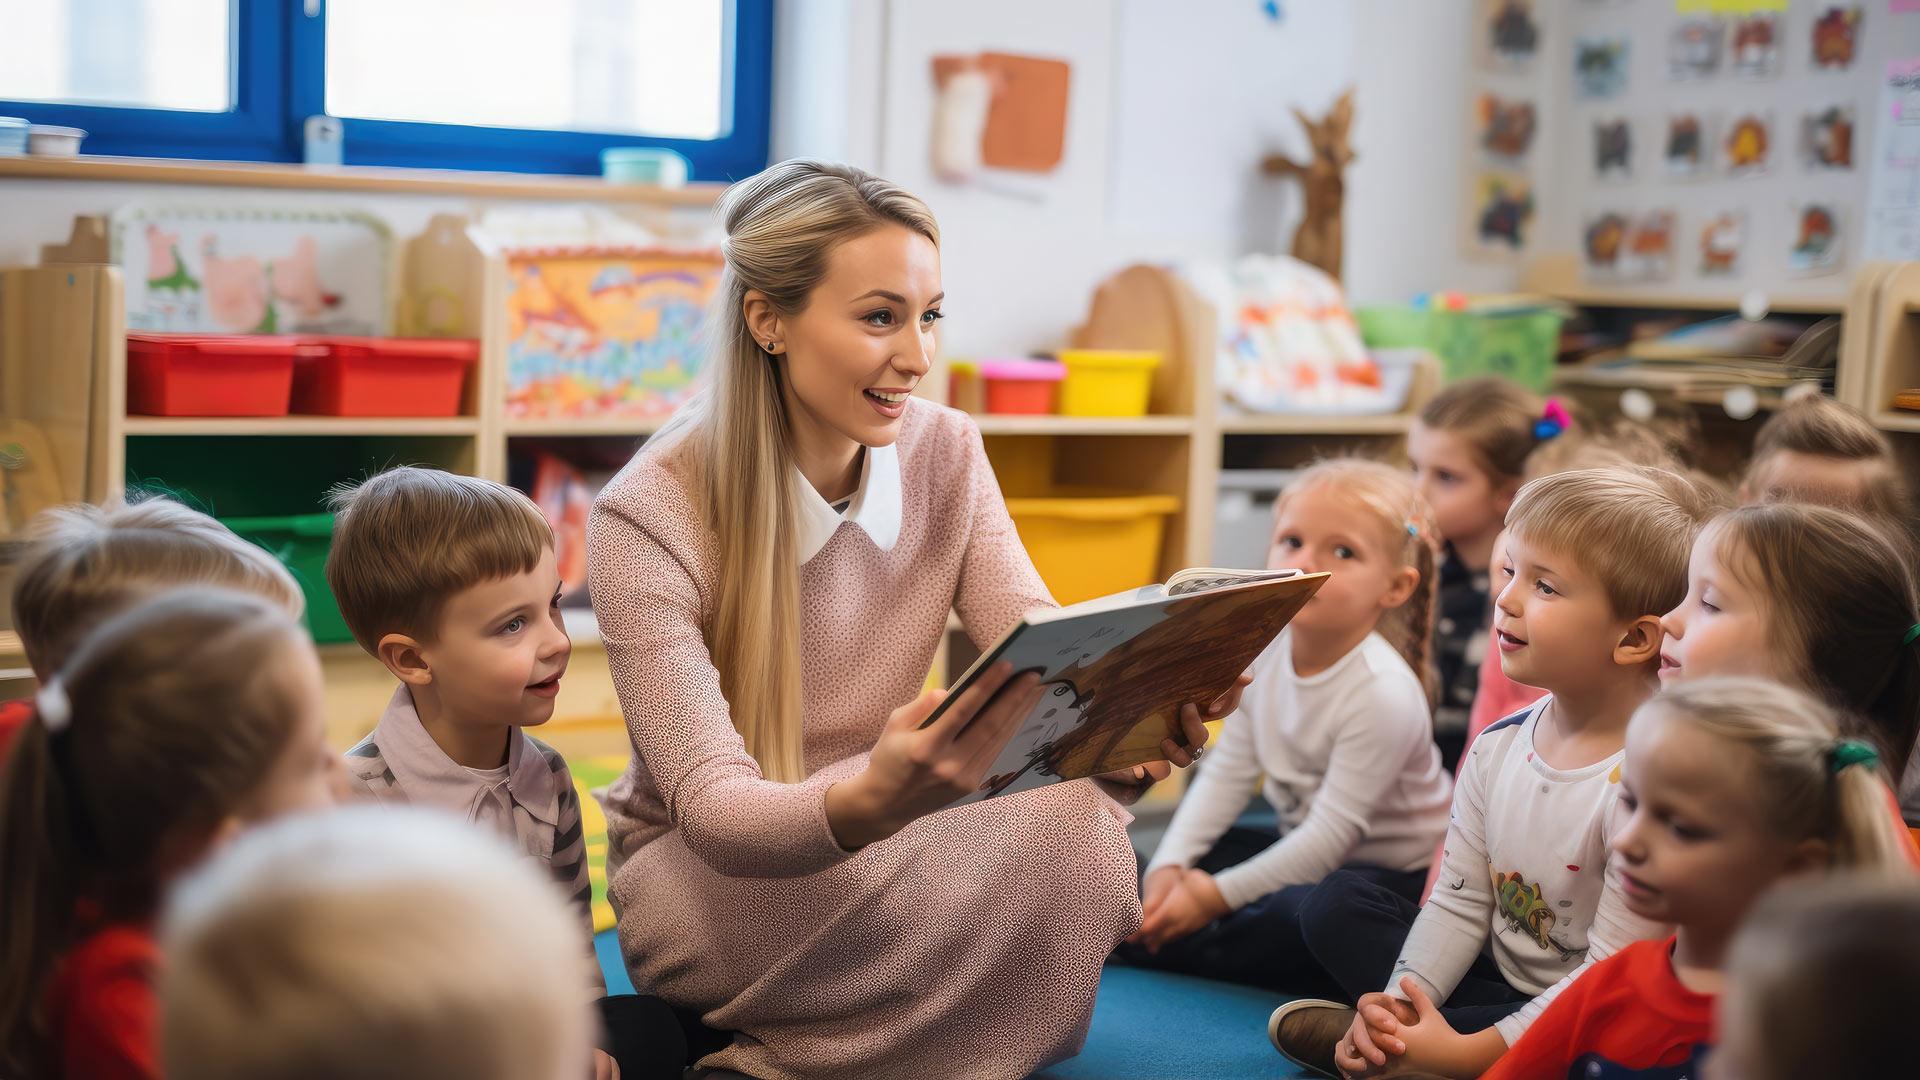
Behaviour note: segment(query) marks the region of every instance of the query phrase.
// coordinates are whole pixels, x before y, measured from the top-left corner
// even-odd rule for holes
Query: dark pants
[[[1302,934],[1301,908],[1316,887],[1296,884],[1271,893],[1152,953],[1139,944],[1122,943],[1115,957],[1125,964],[1245,984],[1300,996],[1328,996],[1340,989],[1313,957]],[[1253,858],[1278,839],[1272,831],[1236,827],[1230,828],[1196,866],[1213,874]],[[1384,891],[1417,899],[1424,884],[1424,871],[1402,872],[1355,864],[1341,871],[1372,883]]]
[[[1327,876],[1300,905],[1301,931],[1312,958],[1339,988],[1338,998],[1348,1001],[1385,989],[1418,911],[1418,887],[1410,894],[1384,887],[1362,875],[1343,870]],[[1468,1034],[1481,1031],[1519,1010],[1532,996],[1509,985],[1492,959],[1483,951],[1440,1010],[1457,1033]]]
[[[729,1037],[703,1026],[696,1011],[674,1008],[655,996],[624,994],[604,996],[598,1004],[604,1034],[600,1046],[618,1063],[623,1080],[682,1080],[684,1070],[696,1060],[725,1046]]]

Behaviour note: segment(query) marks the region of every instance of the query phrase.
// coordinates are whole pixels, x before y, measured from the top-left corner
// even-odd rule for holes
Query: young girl
[[[1439,688],[1433,727],[1447,769],[1452,770],[1459,759],[1487,645],[1490,611],[1488,566],[1508,508],[1520,486],[1527,458],[1544,440],[1556,437],[1568,426],[1565,410],[1504,379],[1489,377],[1456,382],[1441,390],[1424,408],[1408,437],[1408,450],[1419,496],[1431,508],[1435,528],[1444,542],[1439,558],[1433,652]]]
[[[1342,866],[1417,901],[1427,864],[1446,828],[1451,787],[1431,738],[1425,672],[1432,556],[1411,480],[1400,469],[1361,460],[1334,460],[1309,468],[1279,499],[1269,565],[1334,574],[1255,664],[1247,699],[1225,722],[1219,745],[1182,803],[1143,880],[1144,923],[1121,952],[1134,963],[1296,991],[1326,988],[1300,934],[1296,909],[1315,883]],[[1231,826],[1257,783],[1279,816],[1280,837]]]
[[[1712,1043],[1714,999],[1722,990],[1730,941],[1756,899],[1777,880],[1836,867],[1912,873],[1899,831],[1884,809],[1887,790],[1871,746],[1839,737],[1832,712],[1801,692],[1757,678],[1727,677],[1696,680],[1657,696],[1637,712],[1629,728],[1618,809],[1627,816],[1613,836],[1613,858],[1629,907],[1644,918],[1677,927],[1673,937],[1637,942],[1594,966],[1564,991],[1485,1077],[1500,1080],[1547,1076],[1648,1075],[1644,1070],[1689,1068],[1655,1075],[1696,1075],[1703,1051]],[[1415,986],[1415,1009],[1425,1008]]]
[[[1920,721],[1920,630],[1916,630],[1916,586],[1902,546],[1855,514],[1821,506],[1783,503],[1739,508],[1716,518],[1695,543],[1690,560],[1688,593],[1680,606],[1663,617],[1662,680],[1666,684],[1713,674],[1756,674],[1786,680],[1839,707],[1842,730],[1874,744],[1910,818],[1920,817],[1920,773],[1907,767]]]
[[[153,919],[167,883],[236,831],[253,822],[328,803],[337,760],[324,743],[324,707],[318,660],[304,631],[285,612],[260,599],[216,589],[169,592],[101,626],[39,692],[35,720],[21,731],[10,754],[0,804],[0,875],[7,882],[8,902],[0,924],[0,1073],[12,1076],[147,1078],[156,1076]]]
[[[1914,972],[1920,971],[1920,891],[1910,879],[1883,875],[1857,874],[1779,890],[1762,901],[1742,927],[1731,950],[1726,988],[1719,1005],[1719,1046],[1708,1069],[1712,1080],[1799,1080],[1806,1077],[1889,1077],[1912,1074],[1914,1060],[1911,1040],[1901,1034],[1912,1019],[1910,1000]]]

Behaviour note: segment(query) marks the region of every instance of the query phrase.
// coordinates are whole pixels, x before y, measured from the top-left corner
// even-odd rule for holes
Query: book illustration
[[[1051,617],[1023,622],[961,679],[961,686],[994,661],[1009,660],[1016,672],[1037,670],[1047,691],[988,770],[979,790],[965,802],[1165,760],[1159,743],[1179,731],[1178,712],[1186,704],[1205,706],[1220,697],[1316,591],[1327,575],[1247,574],[1217,588],[1171,596],[1159,586],[1050,613]],[[1192,589],[1204,579],[1196,577],[1183,583]]]
[[[700,369],[699,330],[723,269],[718,253],[633,249],[557,249],[510,254],[507,293],[507,416],[518,418],[628,417],[642,419],[665,419],[693,394]]]

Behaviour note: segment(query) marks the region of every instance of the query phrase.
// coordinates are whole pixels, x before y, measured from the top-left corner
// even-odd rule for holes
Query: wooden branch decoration
[[[1340,279],[1342,266],[1343,232],[1344,169],[1355,157],[1348,144],[1353,111],[1352,90],[1343,94],[1324,118],[1317,122],[1296,108],[1292,110],[1307,134],[1312,158],[1303,164],[1281,153],[1271,153],[1262,159],[1261,170],[1267,176],[1298,179],[1303,189],[1304,210],[1293,240],[1292,255]]]

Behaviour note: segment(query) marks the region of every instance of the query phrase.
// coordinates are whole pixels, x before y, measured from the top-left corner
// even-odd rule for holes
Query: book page
[[[1165,593],[1170,596],[1180,596],[1257,581],[1297,576],[1303,572],[1296,569],[1266,569],[1256,570],[1196,567],[1180,570],[1166,582]]]

